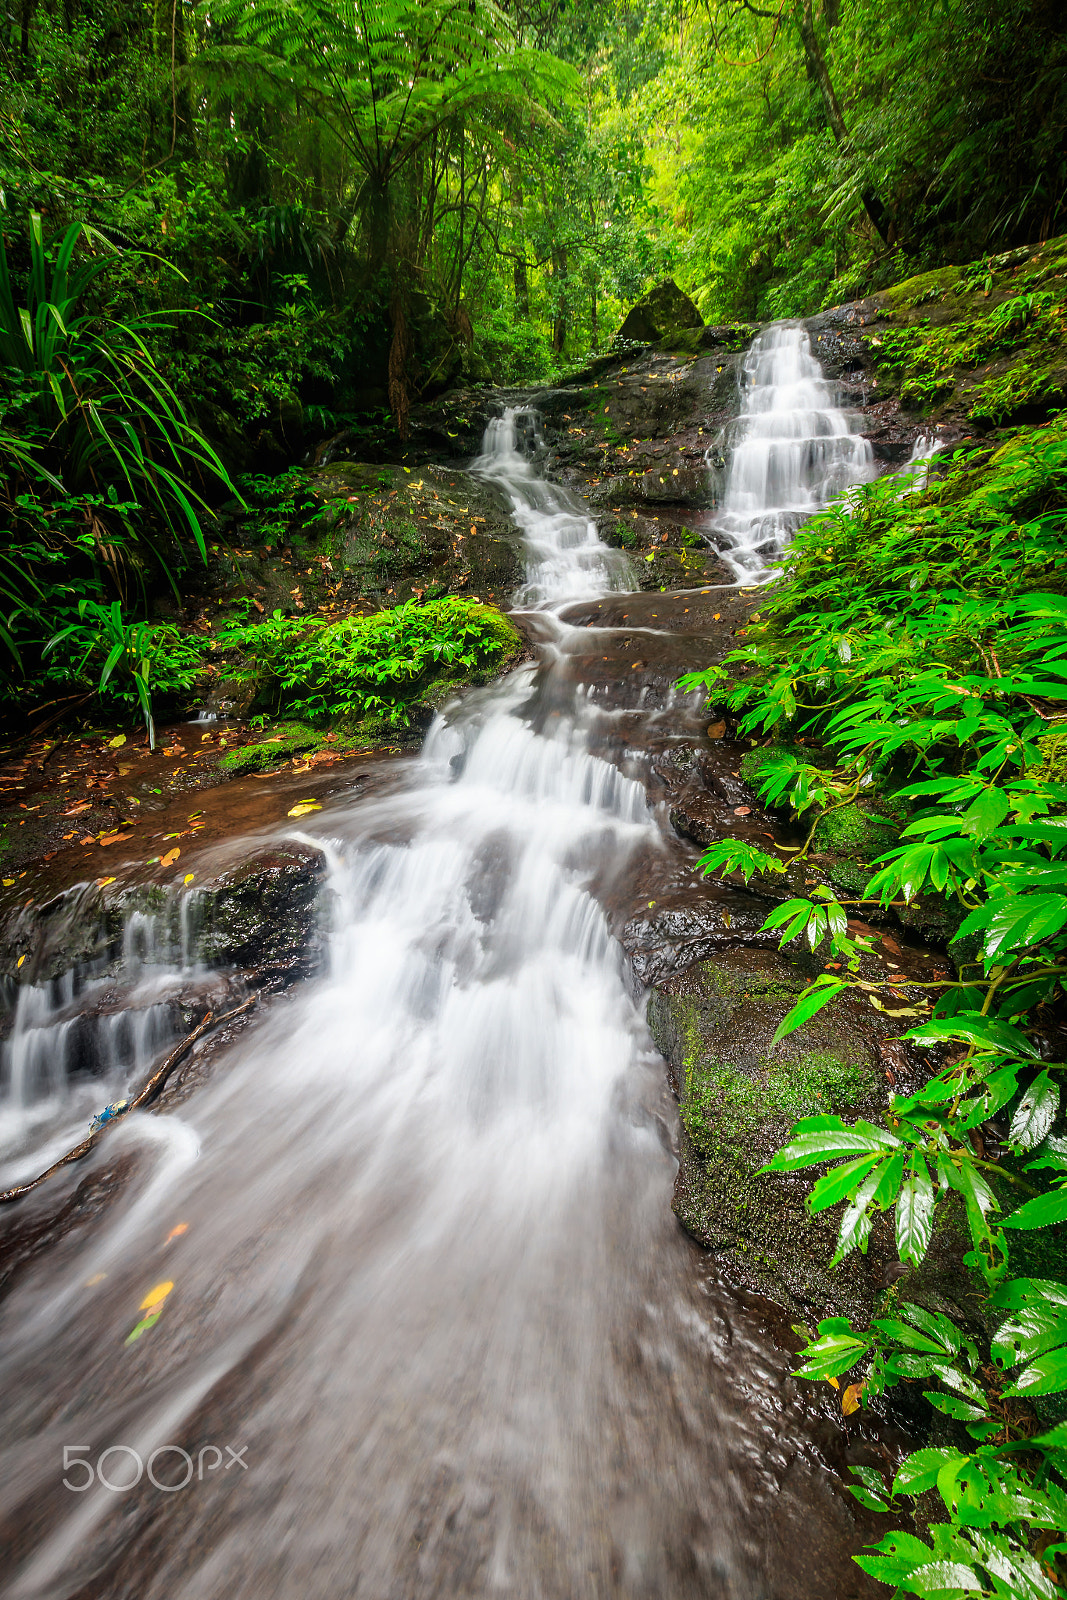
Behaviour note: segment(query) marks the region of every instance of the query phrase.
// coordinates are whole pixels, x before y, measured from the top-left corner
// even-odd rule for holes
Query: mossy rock
[[[813,843],[816,849],[844,856],[850,860],[868,861],[900,841],[898,830],[888,819],[882,821],[880,813],[873,814],[855,803],[826,810],[816,823]]]
[[[899,1032],[899,1026],[868,1008],[861,994],[843,994],[775,1047],[771,1044],[776,1028],[810,979],[810,973],[777,952],[748,949],[720,953],[657,986],[650,996],[648,1016],[654,1040],[669,1063],[681,1114],[679,1169],[673,1205],[682,1227],[716,1255],[725,1271],[801,1315],[832,1312],[867,1317],[895,1282],[899,1271],[891,1219],[876,1221],[866,1255],[855,1253],[831,1271],[840,1209],[811,1216],[804,1202],[817,1173],[759,1173],[802,1115],[833,1113],[881,1122],[889,1090],[880,1047]],[[974,1323],[982,1293],[962,1264],[963,1244],[958,1220],[940,1229],[926,1264],[899,1280],[900,1293]]]
[[[668,279],[648,291],[631,309],[616,335],[616,343],[637,342],[654,343],[678,338],[683,330],[696,330],[698,334],[704,329],[703,319],[694,303],[677,285],[673,279]]]
[[[306,724],[295,722],[285,722],[273,726],[268,736],[261,742],[244,746],[224,754],[218,764],[220,770],[230,777],[265,771],[290,759],[294,756],[317,748],[325,741],[325,733]]]
[[[758,790],[760,770],[764,764],[784,755],[793,757],[799,761],[825,770],[833,765],[832,757],[821,749],[783,741],[756,747],[746,752],[741,758],[739,772],[742,780]]]

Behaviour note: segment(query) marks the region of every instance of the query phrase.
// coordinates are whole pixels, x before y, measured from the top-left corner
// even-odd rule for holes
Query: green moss
[[[267,740],[232,751],[222,756],[218,764],[221,771],[232,777],[248,773],[263,771],[280,764],[298,754],[318,748],[324,742],[325,734],[302,723],[287,722],[276,725]]]
[[[760,1079],[718,1060],[686,1060],[684,1090],[680,1107],[683,1122],[698,1153],[707,1158],[725,1155],[724,1140],[737,1154],[750,1142],[748,1136],[769,1117],[797,1118],[824,1113],[844,1113],[856,1106],[869,1086],[869,1074],[828,1051],[811,1051],[786,1064],[765,1059],[759,1063]]]
[[[753,787],[758,788],[760,770],[765,763],[780,755],[787,755],[807,764],[821,768],[832,766],[832,760],[827,754],[819,749],[784,741],[750,749],[741,758],[739,769],[741,779]]]
[[[892,825],[873,816],[854,803],[826,811],[816,825],[813,843],[816,849],[865,860],[889,848],[898,841],[897,831]]]
[[[941,298],[954,289],[959,279],[959,267],[949,266],[917,275],[881,292],[879,298],[895,311],[906,311]]]

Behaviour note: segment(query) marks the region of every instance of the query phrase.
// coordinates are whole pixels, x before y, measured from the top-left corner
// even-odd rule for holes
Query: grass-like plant
[[[81,223],[72,223],[53,248],[45,239],[40,214],[31,215],[28,233],[28,268],[20,280],[13,274],[6,241],[0,233],[0,473],[12,516],[3,565],[10,578],[5,597],[28,609],[34,602],[32,576],[25,567],[20,581],[17,543],[22,533],[52,533],[50,499],[54,494],[83,499],[93,509],[82,519],[99,551],[107,548],[119,522],[135,545],[143,543],[159,556],[157,533],[161,530],[181,546],[189,541],[207,559],[201,514],[207,506],[204,493],[211,480],[233,491],[225,467],[203,435],[192,425],[184,406],[154,360],[150,340],[171,325],[158,313],[146,312],[122,321],[93,304],[109,262],[109,245]]]

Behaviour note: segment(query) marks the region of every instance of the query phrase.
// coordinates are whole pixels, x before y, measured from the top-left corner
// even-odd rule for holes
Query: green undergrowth
[[[904,323],[871,336],[872,351],[891,383],[898,386],[902,405],[927,410],[951,396],[960,384],[969,417],[980,424],[1000,423],[1025,409],[1062,400],[1067,373],[1067,240],[1056,240],[1021,262],[1012,255],[974,264],[963,270],[952,267],[930,271],[879,296],[889,315]],[[965,380],[974,371],[978,381]]]
[[[479,602],[453,596],[419,605],[413,601],[376,613],[330,623],[316,617],[293,619],[278,612],[261,622],[224,626],[216,640],[226,655],[223,678],[255,686],[255,704],[317,724],[362,722],[369,717],[386,727],[405,727],[449,685],[485,681],[519,650],[521,638],[503,614]]]
[[[738,714],[740,730],[782,742],[748,759],[764,803],[790,806],[808,832],[802,847],[772,853],[734,839],[713,844],[700,862],[706,873],[780,874],[817,842],[820,821],[875,802],[901,821],[900,837],[863,869],[864,883],[849,896],[830,886],[776,905],[763,926],[826,954],[827,964],[777,1027],[776,1044],[845,991],[892,1018],[927,1073],[913,1094],[890,1093],[880,1122],[847,1121],[834,1110],[802,1115],[764,1173],[818,1172],[806,1204],[811,1215],[837,1209],[837,1262],[868,1245],[875,1223],[891,1224],[902,1268],[916,1268],[950,1236],[949,1204],[963,1205],[967,1265],[986,1286],[982,1340],[939,1307],[905,1302],[859,1328],[847,1317],[825,1318],[805,1335],[800,1377],[837,1381],[846,1413],[874,1403],[900,1382],[917,1384],[930,1407],[958,1424],[949,1444],[914,1451],[889,1477],[876,1467],[853,1467],[855,1497],[899,1526],[914,1498],[934,1490],[942,1509],[918,1522],[928,1537],[897,1530],[856,1560],[897,1593],[1054,1597],[1067,1579],[1067,1139],[1063,1111],[1067,952],[1067,793],[1063,712],[1067,686],[1067,424],[1062,415],[991,447],[957,451],[943,480],[924,494],[906,494],[892,477],[861,488],[797,532],[786,572],[740,651],[682,680]],[[958,977],[915,982],[866,963],[883,937],[850,915],[911,916],[920,897],[941,905]],[[815,761],[800,737],[823,750]]]

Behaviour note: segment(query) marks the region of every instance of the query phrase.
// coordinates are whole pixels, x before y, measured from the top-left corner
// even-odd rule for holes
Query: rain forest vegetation
[[[892,1093],[883,1125],[826,1115],[802,1119],[767,1171],[822,1170],[806,1201],[812,1212],[841,1207],[836,1261],[867,1245],[875,1228],[892,1230],[902,1266],[921,1268],[936,1229],[955,1230],[986,1306],[970,1328],[891,1289],[868,1327],[831,1317],[805,1333],[801,1375],[841,1383],[846,1414],[909,1382],[950,1425],[939,1444],[912,1452],[889,1480],[872,1467],[852,1468],[857,1499],[897,1519],[927,1490],[939,1497],[924,1538],[896,1530],[857,1560],[873,1576],[906,1594],[1053,1596],[1062,1592],[1067,1525],[1067,1285],[1063,1269],[1067,1208],[1067,1140],[1063,1133],[1062,1011],[1067,964],[1067,432],[1063,414],[1041,427],[1014,429],[1005,443],[957,449],[942,480],[916,496],[891,475],[859,489],[800,529],[789,554],[789,569],[740,647],[722,666],[685,678],[740,716],[740,732],[779,740],[748,758],[765,802],[786,807],[803,824],[803,845],[782,857],[735,840],[711,845],[703,870],[777,876],[818,841],[818,820],[863,798],[898,841],[875,856],[847,896],[831,881],[775,908],[764,925],[825,954],[827,963],[779,1027],[781,1038],[846,989],[900,1019],[902,1034],[928,1057],[928,1080],[913,1094]],[[957,968],[956,980],[904,989],[885,1006],[863,956],[882,936],[855,932],[856,915],[882,923],[939,901]]]
[[[436,0],[287,0],[96,4],[94,0],[19,0],[0,33],[0,593],[0,667],[9,685],[42,676],[48,639],[78,623],[85,598],[136,627],[167,590],[186,596],[204,557],[205,517],[241,500],[241,480],[282,473],[335,431],[404,440],[413,405],[457,383],[546,379],[612,339],[628,304],[671,272],[709,320],[804,314],[904,276],[1054,234],[1064,224],[1065,22],[1051,0],[954,0],[919,10],[898,0],[783,0],[776,6],[737,0],[469,0],[459,7]]]

